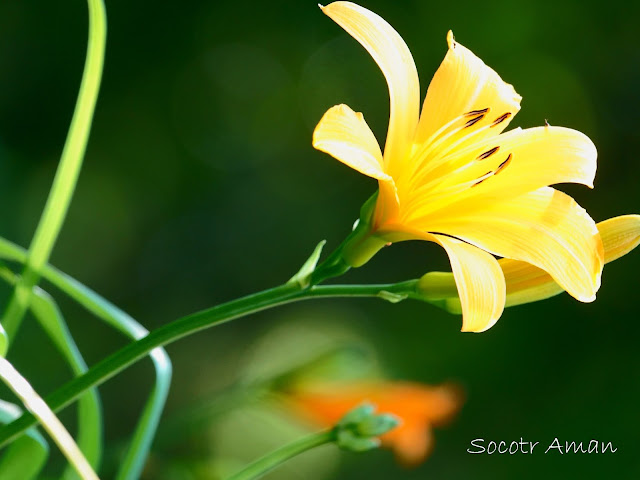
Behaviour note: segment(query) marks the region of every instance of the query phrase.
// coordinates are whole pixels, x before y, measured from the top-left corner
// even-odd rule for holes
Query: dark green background
[[[128,311],[150,329],[177,317],[287,280],[321,238],[332,248],[346,235],[362,203],[377,188],[374,182],[310,147],[313,127],[328,107],[343,102],[363,113],[379,139],[384,139],[388,118],[388,96],[383,77],[367,53],[309,1],[229,2],[108,1],[109,31],[104,79],[83,172],[52,262]],[[495,327],[483,334],[460,334],[461,320],[425,304],[409,302],[394,305],[374,300],[325,300],[274,310],[208,331],[169,346],[176,373],[166,415],[211,395],[245,369],[252,346],[274,326],[301,321],[343,325],[373,345],[391,377],[433,383],[454,379],[465,386],[469,400],[452,426],[438,432],[434,455],[417,470],[403,471],[383,450],[362,456],[344,454],[333,478],[438,479],[640,478],[638,317],[638,251],[606,267],[596,303],[583,305],[565,294],[544,302],[508,309]],[[512,125],[526,127],[549,123],[578,129],[591,137],[600,151],[596,188],[564,187],[598,221],[624,213],[640,213],[638,193],[640,135],[639,3],[580,1],[468,2],[362,1],[396,27],[412,50],[422,81],[422,94],[445,52],[448,28],[523,95],[522,110]],[[86,7],[82,1],[8,1],[0,2],[0,235],[26,246],[30,241],[56,168],[77,93],[86,45]],[[114,446],[130,432],[151,382],[151,366],[144,361],[102,386],[107,442]],[[370,264],[345,276],[343,281],[380,282],[405,280],[448,265],[443,251],[425,243],[405,243],[383,251]],[[31,319],[27,319],[9,356],[43,395],[68,379],[67,369]],[[496,440],[600,440],[613,442],[619,451],[613,455],[468,455],[469,440],[479,437]],[[92,364],[125,343],[123,339],[56,293],[87,361]],[[156,478],[210,478],[201,473],[188,477],[184,470],[214,448],[200,444],[162,456]],[[269,478],[320,478],[319,470],[302,470]],[[112,473],[117,449],[105,459],[105,479]],[[74,424],[71,408],[62,417]]]

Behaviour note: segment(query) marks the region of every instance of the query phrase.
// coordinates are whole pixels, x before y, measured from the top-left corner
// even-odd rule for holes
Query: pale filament
[[[457,146],[464,142],[466,142],[475,136],[487,130],[492,125],[487,125],[471,132],[436,154],[434,157],[430,158],[428,163],[422,168],[420,172],[413,175],[409,181],[409,191],[418,191],[422,191],[426,188],[430,188],[435,183],[439,183],[444,179],[439,175],[434,175],[431,181],[425,181],[427,177],[431,174],[438,168],[446,164],[449,160],[466,157],[466,155],[478,150],[479,144],[472,144],[457,152],[450,152]],[[474,165],[475,156],[472,156],[470,160],[466,161],[463,167],[470,165]],[[420,187],[414,189],[414,185],[420,185]],[[452,174],[448,173],[448,176]]]
[[[414,213],[420,210],[420,216],[403,218],[403,221],[410,222],[414,222],[425,217],[438,210],[452,203],[451,200],[459,200],[459,194],[471,188],[479,182],[484,181],[496,173],[494,171],[490,171],[477,178],[453,185],[438,191],[433,190],[425,195],[414,195],[408,202],[405,211]],[[424,205],[428,205],[432,208],[425,209]]]
[[[455,128],[442,137],[440,137],[444,132],[462,119],[466,124],[469,118],[468,114],[466,113],[456,117],[437,130],[424,142],[419,146],[420,150],[411,154],[411,159],[421,159],[421,160],[412,165],[412,170],[409,175],[411,176],[420,168],[426,159],[428,159],[428,154],[440,145],[444,141],[452,135],[461,131],[464,126]],[[480,115],[484,116],[489,110],[487,112]]]

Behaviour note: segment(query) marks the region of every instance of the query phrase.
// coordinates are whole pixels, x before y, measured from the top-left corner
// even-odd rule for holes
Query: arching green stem
[[[298,455],[319,446],[334,442],[336,438],[336,434],[335,430],[330,430],[312,434],[297,440],[274,451],[267,454],[249,465],[240,471],[228,478],[228,480],[249,480],[256,479],[261,477],[281,464]]]
[[[396,287],[400,285],[402,289],[407,289],[411,282],[403,282],[403,284],[380,285],[357,288],[348,285],[316,286],[306,290],[300,290],[290,285],[285,285],[244,297],[179,319],[155,330],[139,340],[124,347],[92,367],[86,374],[69,382],[46,399],[53,410],[59,410],[71,402],[87,389],[102,383],[156,348],[206,328],[224,323],[242,316],[279,305],[301,300],[319,297],[371,296],[385,299],[384,292],[389,292],[401,299],[407,296]],[[26,412],[23,416],[0,430],[0,446],[4,445],[35,423],[35,419]],[[65,290],[76,287],[73,280],[48,266],[43,271],[46,278]],[[72,293],[74,298],[83,296],[81,289]]]

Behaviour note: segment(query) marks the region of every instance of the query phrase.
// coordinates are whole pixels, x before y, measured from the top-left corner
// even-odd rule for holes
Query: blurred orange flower
[[[463,402],[463,396],[460,388],[452,385],[431,386],[412,382],[371,381],[360,383],[327,383],[303,389],[290,393],[287,398],[297,413],[302,417],[319,426],[328,427],[335,425],[346,413],[364,402],[371,403],[376,406],[378,412],[389,413],[398,417],[401,421],[399,426],[380,437],[382,445],[393,450],[398,460],[406,466],[414,466],[424,461],[431,451],[433,446],[432,426],[444,425],[457,413]]]

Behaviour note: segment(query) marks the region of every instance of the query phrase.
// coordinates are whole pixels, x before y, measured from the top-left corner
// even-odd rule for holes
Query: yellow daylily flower
[[[543,300],[562,293],[563,289],[547,272],[528,263],[511,259],[500,259],[499,263],[504,273],[506,284],[506,307],[519,305]],[[612,218],[598,223],[597,226],[603,243],[605,264],[614,261],[630,252],[640,244],[640,215],[625,215]],[[454,277],[452,273],[442,272],[429,272],[420,279],[417,286],[419,298],[440,306],[452,313],[461,313],[461,304],[458,296]]]
[[[414,239],[436,242],[447,251],[456,282],[463,313],[463,331],[482,331],[491,327],[501,315],[505,304],[506,290],[504,272],[495,256],[524,261],[547,272],[562,288],[581,301],[592,302],[599,287],[603,261],[603,246],[594,221],[571,197],[548,186],[564,182],[580,183],[592,187],[596,169],[596,148],[588,137],[575,130],[551,126],[503,132],[520,108],[521,97],[490,68],[469,50],[455,41],[451,31],[447,35],[448,53],[431,81],[420,115],[418,75],[411,53],[399,34],[384,20],[373,12],[349,2],[335,2],[321,9],[360,43],[371,54],[386,78],[390,96],[390,120],[383,154],[376,139],[361,114],[344,105],[337,105],[327,111],[314,131],[313,146],[364,174],[379,181],[379,192],[367,231],[344,251],[345,261],[355,267],[362,265],[386,243]]]

